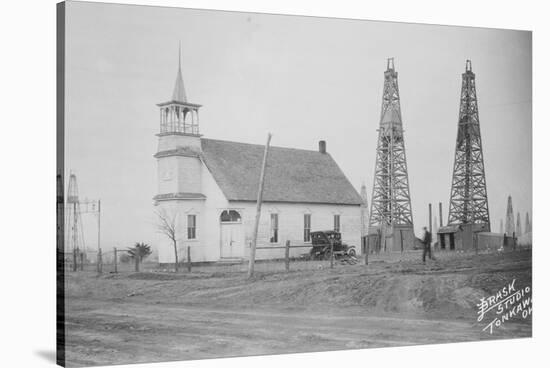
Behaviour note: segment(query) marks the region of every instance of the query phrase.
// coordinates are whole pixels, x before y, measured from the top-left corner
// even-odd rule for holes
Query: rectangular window
[[[340,215],[334,215],[334,231],[336,232],[340,232]]]
[[[278,214],[273,214],[272,212],[271,217],[271,223],[270,242],[273,243],[277,243],[278,241]]]
[[[188,215],[187,226],[187,238],[190,239],[196,239],[196,215]]]
[[[310,237],[311,229],[311,214],[304,214],[304,242],[308,242],[311,241],[311,235]]]

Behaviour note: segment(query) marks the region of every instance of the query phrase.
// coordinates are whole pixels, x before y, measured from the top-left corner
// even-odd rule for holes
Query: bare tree
[[[157,228],[160,233],[168,237],[172,241],[174,249],[175,259],[175,272],[178,272],[178,261],[177,238],[177,213],[168,213],[165,209],[161,209],[156,212],[158,217],[158,221]]]

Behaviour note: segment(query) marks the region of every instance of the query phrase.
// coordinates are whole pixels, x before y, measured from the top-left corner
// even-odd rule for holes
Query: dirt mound
[[[391,275],[338,276],[316,280],[310,278],[279,280],[272,282],[256,282],[245,285],[235,285],[217,290],[205,289],[193,292],[189,295],[192,299],[211,300],[218,304],[231,305],[240,304],[244,305],[285,306],[299,306],[305,308],[317,309],[324,306],[361,307],[374,312],[391,313],[404,313],[410,315],[421,315],[432,314],[442,317],[461,317],[465,315],[471,316],[476,304],[485,293],[481,290],[468,285],[468,277],[464,275],[455,275],[451,277],[391,274]]]
[[[425,318],[472,318],[480,298],[495,292],[515,278],[517,287],[531,285],[531,252],[515,252],[507,254],[498,254],[462,256],[446,260],[436,260],[425,265],[416,260],[391,263],[375,262],[366,267],[362,265],[339,266],[332,269],[270,273],[258,273],[252,280],[248,280],[245,273],[171,273],[151,272],[93,277],[79,274],[69,274],[68,295],[75,297],[95,297],[103,299],[131,300],[137,302],[147,302],[193,305],[207,305],[212,307],[244,309],[257,308],[277,308],[317,312],[330,309],[357,308],[373,314],[400,314]]]
[[[481,297],[486,296],[502,287],[513,278],[517,279],[518,285],[531,285],[530,255],[525,255],[487,256],[480,255],[448,261],[438,261],[425,265],[416,261],[375,265],[366,269],[361,265],[330,270],[262,275],[250,283],[245,280],[233,279],[223,287],[212,288],[208,287],[192,291],[181,299],[198,300],[223,305],[296,307],[315,310],[332,307],[358,307],[374,313],[396,313],[424,317],[431,316],[439,318],[471,318]]]

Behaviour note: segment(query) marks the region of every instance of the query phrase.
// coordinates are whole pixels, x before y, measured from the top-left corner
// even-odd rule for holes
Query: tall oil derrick
[[[460,99],[460,103],[455,155],[448,220],[449,225],[471,225],[473,231],[490,231],[490,222],[482,146],[475,81],[475,75],[472,71],[471,61],[467,59],[465,71],[462,75],[462,85]]]
[[[379,129],[373,189],[369,226],[369,239],[373,233],[378,235],[378,246],[380,250],[395,251],[413,248],[414,240],[413,219],[411,205],[406,158],[403,126],[400,105],[400,98],[398,84],[398,74],[395,70],[393,57],[387,60],[387,69],[384,73],[384,79],[383,96]]]
[[[85,250],[81,214],[80,203],[78,193],[78,187],[75,173],[71,173],[69,180],[68,191],[66,199],[65,218],[66,240],[65,242],[66,246],[66,252],[71,252],[75,251],[80,252]]]

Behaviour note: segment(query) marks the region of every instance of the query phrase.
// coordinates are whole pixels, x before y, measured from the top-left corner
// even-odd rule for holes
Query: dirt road
[[[368,266],[342,267],[338,269],[265,275],[252,282],[245,281],[241,275],[212,275],[208,276],[139,274],[97,276],[90,274],[73,274],[68,277],[67,326],[67,363],[72,366],[99,365],[284,353],[395,346],[531,336],[531,318],[506,322],[491,335],[482,330],[485,324],[477,322],[475,305],[478,296],[492,291],[495,287],[512,278],[520,284],[530,283],[530,252],[521,254],[488,256],[474,259],[455,260],[450,265],[441,260],[425,266],[412,262],[389,265],[384,263]]]

